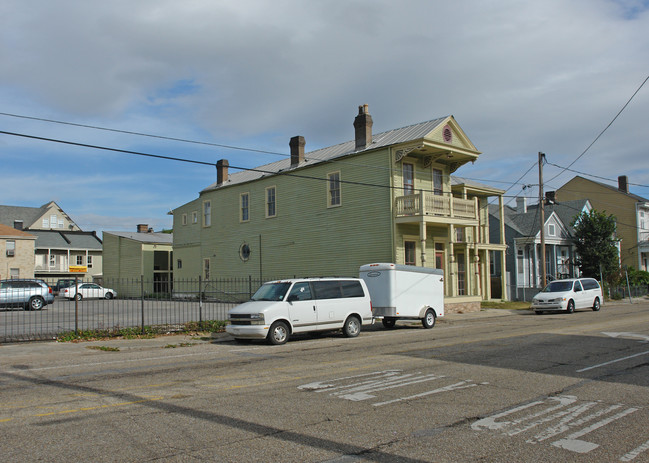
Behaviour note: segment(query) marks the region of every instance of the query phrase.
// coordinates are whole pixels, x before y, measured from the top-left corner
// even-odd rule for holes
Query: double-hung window
[[[434,195],[443,195],[443,174],[442,170],[438,169],[433,169],[433,189]]]
[[[416,265],[416,241],[404,241],[405,260],[405,265]]]
[[[404,196],[414,194],[414,165],[409,163],[404,162],[402,166],[403,168],[403,192]]]
[[[242,222],[246,222],[250,220],[249,211],[249,193],[241,193],[240,198],[240,221]]]
[[[340,172],[328,173],[328,180],[327,184],[328,194],[328,207],[341,206],[341,189]]]
[[[211,202],[209,201],[204,201],[203,204],[203,227],[207,227],[211,226]]]
[[[266,217],[268,218],[276,216],[276,188],[277,187],[274,186],[266,188]]]

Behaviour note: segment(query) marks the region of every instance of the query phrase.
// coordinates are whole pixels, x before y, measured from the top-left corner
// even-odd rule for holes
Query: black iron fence
[[[101,291],[93,293],[85,292],[83,283],[90,283],[78,280],[80,298],[65,298],[62,290],[54,297],[54,302],[45,306],[40,310],[28,310],[20,306],[0,306],[0,342],[54,339],[64,334],[86,331],[102,331],[113,332],[125,328],[140,329],[144,331],[145,327],[154,327],[159,331],[178,331],[188,323],[227,319],[227,313],[230,308],[249,299],[262,282],[252,277],[208,280],[196,279],[164,281],[141,279],[105,279]],[[104,296],[106,288],[116,291],[116,296]],[[47,282],[54,286],[57,281]]]
[[[649,292],[649,285],[638,285],[634,286],[624,286],[612,287],[608,288],[609,292],[609,298],[613,300],[619,300],[631,297],[632,298],[641,297],[646,296]]]

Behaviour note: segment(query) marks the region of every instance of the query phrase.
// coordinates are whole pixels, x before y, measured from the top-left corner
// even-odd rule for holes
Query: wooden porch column
[[[426,243],[427,237],[426,222],[425,222],[422,217],[422,221],[420,223],[420,231],[421,253],[421,259],[422,267],[425,267],[426,257]]]

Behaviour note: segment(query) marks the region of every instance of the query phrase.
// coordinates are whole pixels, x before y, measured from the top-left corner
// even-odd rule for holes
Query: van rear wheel
[[[424,317],[422,320],[422,324],[424,328],[429,329],[433,328],[435,324],[436,318],[435,314],[433,310],[429,308],[426,312]]]
[[[343,334],[347,337],[354,337],[358,336],[361,330],[361,322],[356,316],[352,315],[347,318],[343,327]]]
[[[277,321],[271,325],[267,338],[268,342],[273,345],[281,345],[286,343],[289,337],[289,331],[288,327],[286,323],[281,321]]]
[[[382,319],[382,323],[384,327],[390,329],[395,327],[396,322],[396,318],[390,317],[385,317]]]

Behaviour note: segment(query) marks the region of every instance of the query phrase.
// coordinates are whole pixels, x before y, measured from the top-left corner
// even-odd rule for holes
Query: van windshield
[[[285,283],[267,283],[262,285],[254,294],[251,299],[253,301],[279,301],[283,300],[288,290],[292,283],[283,282]]]
[[[542,292],[563,292],[570,291],[573,286],[573,281],[554,281],[545,287]]]

